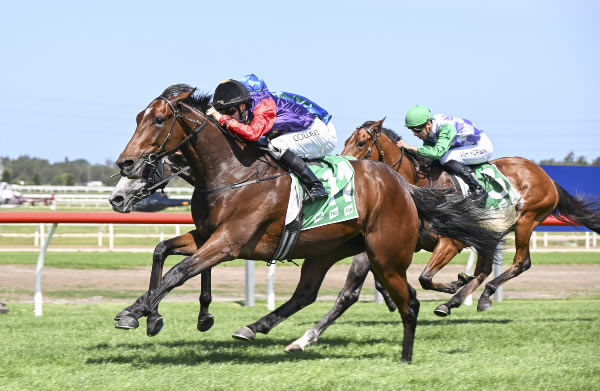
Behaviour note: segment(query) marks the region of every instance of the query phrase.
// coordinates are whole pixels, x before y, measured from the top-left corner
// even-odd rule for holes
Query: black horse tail
[[[492,222],[498,219],[498,215],[491,214],[480,206],[479,202],[471,197],[465,197],[457,193],[454,189],[430,188],[419,188],[411,185],[409,189],[418,212],[420,218],[430,224],[435,232],[462,242],[467,247],[474,247],[482,255],[492,258],[498,245],[512,227],[512,223],[508,226]]]
[[[559,196],[559,201],[557,206],[552,215],[561,221],[566,222],[572,225],[580,224],[600,234],[600,202],[587,199],[579,195],[575,197],[571,195],[562,187],[558,183],[554,182],[556,188]]]

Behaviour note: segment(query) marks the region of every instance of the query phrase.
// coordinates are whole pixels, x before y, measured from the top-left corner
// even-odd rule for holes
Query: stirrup
[[[327,199],[329,196],[328,192],[327,192],[323,186],[317,183],[313,185],[309,190],[308,188],[308,195],[311,201],[318,200]]]

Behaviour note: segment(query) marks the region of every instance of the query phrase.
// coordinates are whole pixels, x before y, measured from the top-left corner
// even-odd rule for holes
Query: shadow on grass
[[[88,358],[85,363],[91,365],[126,364],[138,368],[154,365],[195,365],[207,363],[263,364],[268,365],[276,363],[313,360],[358,358],[363,359],[381,359],[383,354],[375,353],[366,354],[353,348],[357,340],[338,338],[324,338],[319,344],[328,348],[326,353],[315,351],[309,351],[293,353],[284,353],[283,348],[291,341],[288,339],[271,339],[257,340],[247,343],[236,341],[208,341],[192,342],[185,340],[153,343],[149,342],[145,343],[100,344],[90,347],[90,350],[102,351],[103,358]],[[361,340],[359,344],[389,344],[389,339],[372,338]],[[339,353],[331,352],[330,348],[347,347],[346,353]],[[401,359],[400,353],[389,352],[393,355],[397,354],[399,363]],[[280,352],[273,352],[273,348],[277,348]]]
[[[442,326],[450,324],[507,324],[514,321],[511,319],[444,319],[441,318],[437,320],[418,320],[417,326]],[[355,321],[351,320],[343,321],[338,320],[334,323],[338,324],[342,324],[360,327],[379,326],[385,325],[390,326],[399,326],[403,325],[399,316],[394,320],[387,320]],[[315,323],[303,322],[302,321],[301,326],[311,326]]]

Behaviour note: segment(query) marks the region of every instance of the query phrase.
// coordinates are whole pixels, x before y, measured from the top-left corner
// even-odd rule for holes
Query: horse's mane
[[[405,150],[405,153],[416,160],[422,168],[423,167],[430,166],[432,163],[431,159],[422,156],[413,151]],[[402,137],[392,130],[384,127],[381,128],[382,133],[395,143],[402,139]],[[366,121],[359,127],[364,128],[371,125],[376,121]]]
[[[211,94],[199,91],[194,87],[190,86],[186,84],[176,84],[169,87],[164,90],[160,97],[167,98],[177,96],[183,93],[194,90],[196,91],[183,101],[183,102],[192,106],[195,108],[201,110],[204,114],[209,106],[212,98]]]

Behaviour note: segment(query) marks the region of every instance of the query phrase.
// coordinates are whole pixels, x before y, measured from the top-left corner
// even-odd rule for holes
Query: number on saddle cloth
[[[304,205],[303,212],[304,217],[302,225],[303,230],[353,219],[358,217],[354,193],[354,169],[348,160],[354,160],[353,158],[337,156],[326,156],[319,159],[313,159],[308,162],[310,168],[322,182],[329,195],[329,199],[314,201]],[[296,189],[300,188],[299,181],[293,176]]]

